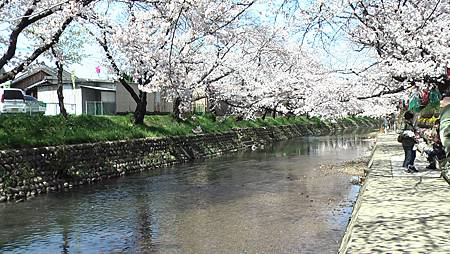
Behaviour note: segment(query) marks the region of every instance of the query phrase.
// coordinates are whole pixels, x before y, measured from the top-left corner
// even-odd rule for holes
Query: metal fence
[[[85,104],[85,111],[84,113],[88,115],[112,115],[116,113],[116,103],[112,102],[92,101],[86,101]]]
[[[46,108],[45,115],[56,115],[60,114],[60,108],[58,103],[46,103]],[[76,115],[77,113],[76,108],[76,104],[66,104],[65,102],[64,106],[68,114],[71,114]]]

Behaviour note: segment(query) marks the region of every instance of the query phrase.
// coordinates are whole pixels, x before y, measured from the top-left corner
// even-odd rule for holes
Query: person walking
[[[405,172],[410,173],[414,173],[419,171],[414,167],[414,163],[416,156],[416,151],[414,150],[414,146],[416,143],[415,137],[416,131],[413,121],[414,117],[414,113],[410,111],[406,111],[404,114],[404,117],[402,125],[398,132],[401,137],[401,141],[403,149],[404,149],[405,157],[403,164]]]
[[[389,128],[388,124],[388,120],[386,116],[387,115],[383,116],[383,130],[385,134],[387,133]]]
[[[390,116],[390,127],[393,131],[397,131],[397,125],[396,127],[397,118],[397,114],[396,112],[392,112]]]

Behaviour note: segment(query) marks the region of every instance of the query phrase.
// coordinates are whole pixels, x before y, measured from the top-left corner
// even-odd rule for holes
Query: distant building
[[[195,89],[192,95],[193,96],[192,107],[192,112],[198,114],[204,114],[206,111],[207,105],[206,92],[201,89]]]
[[[114,81],[102,80],[94,80],[82,79],[74,77],[69,73],[65,71],[63,73],[63,91],[65,107],[68,113],[77,115],[86,114],[96,115],[115,114],[116,110],[115,94],[116,84]],[[22,89],[26,94],[30,95],[47,104],[47,108],[46,115],[54,115],[59,114],[58,98],[57,93],[57,70],[44,65],[38,65],[24,73],[12,82],[11,87]]]
[[[99,115],[109,115],[119,113],[125,113],[134,112],[136,107],[136,103],[126,89],[119,83],[115,81],[105,80],[84,79],[75,77],[68,72],[63,71],[63,91],[65,108],[69,114],[82,115],[80,114]],[[55,115],[59,114],[59,109],[57,91],[57,73],[56,69],[43,65],[36,65],[18,77],[12,82],[11,87],[22,89],[26,94],[30,95],[47,104],[47,108],[46,115]],[[168,113],[172,112],[172,103],[168,102],[162,98],[159,93],[149,93],[147,96],[147,112],[152,113]],[[137,85],[131,84],[134,90],[138,93]]]

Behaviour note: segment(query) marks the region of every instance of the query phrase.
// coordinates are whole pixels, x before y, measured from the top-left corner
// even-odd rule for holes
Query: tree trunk
[[[217,100],[216,102],[215,98],[210,97],[206,97],[208,98],[207,104],[206,111],[205,113],[209,113],[209,114],[211,118],[214,122],[217,120],[217,110],[218,110],[216,106],[217,106]]]
[[[216,114],[215,100],[214,100],[210,98],[208,98],[206,110],[206,113],[209,113]]]
[[[286,113],[286,117],[289,119],[294,116],[294,113],[290,110]]]
[[[272,113],[272,116],[275,120],[276,116],[277,110],[276,112],[277,106],[275,106]]]
[[[236,122],[240,122],[240,121],[244,120],[244,115],[240,114],[236,117]]]
[[[264,108],[264,113],[262,117],[262,121],[263,119],[264,121],[267,115],[269,110],[266,108],[265,110]]]
[[[60,108],[60,113],[63,117],[67,119],[68,117],[68,115],[64,105],[63,86],[63,66],[61,62],[57,61],[56,60],[57,72],[57,92],[59,108]]]
[[[205,113],[213,113],[214,115],[214,107],[215,101],[213,97],[213,95],[208,85],[206,88],[206,102]]]
[[[182,101],[180,97],[176,97],[176,98],[173,103],[173,112],[175,120],[179,122],[181,121],[181,115],[180,108],[179,108],[181,104]]]
[[[144,120],[146,112],[147,100],[147,93],[142,91],[140,91],[139,94],[139,100],[137,103],[136,109],[134,113],[134,122],[136,125],[140,125],[144,124]]]
[[[209,94],[206,97],[206,104],[205,111],[205,115],[208,115],[214,122],[218,119],[216,119],[217,114],[215,104],[216,102],[214,98]]]

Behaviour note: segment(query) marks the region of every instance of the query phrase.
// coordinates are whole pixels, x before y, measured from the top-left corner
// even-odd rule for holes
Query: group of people
[[[396,113],[393,113],[386,115],[382,118],[383,120],[383,128],[385,133],[386,133],[390,130],[394,130],[394,132],[397,128],[396,120],[397,116]]]
[[[402,99],[399,106],[414,113],[420,112],[420,110],[429,105],[434,106],[438,106],[442,96],[437,86],[435,85],[431,85],[421,90],[413,83],[412,89],[406,97]]]
[[[423,151],[427,156],[429,164],[426,168],[429,169],[437,169],[437,161],[443,160],[446,156],[439,134],[440,120],[436,121],[430,133],[427,135],[417,129],[414,123],[414,113],[410,111],[406,111],[403,116],[403,119],[401,127],[397,132],[399,133],[398,141],[401,142],[405,155],[403,166],[406,173],[414,173],[419,172],[414,165],[416,154],[417,144],[419,143],[420,139],[424,138],[428,144],[430,148],[426,149],[423,149]]]
[[[437,161],[443,160],[446,156],[440,137],[440,118],[435,122],[433,128],[428,131],[423,131],[418,129],[415,124],[416,114],[429,105],[430,105],[430,108],[439,108],[442,97],[437,86],[435,85],[430,85],[421,90],[413,82],[411,90],[408,96],[404,98],[398,107],[399,110],[404,112],[401,126],[397,129],[397,133],[399,133],[398,141],[402,143],[405,155],[403,165],[405,172],[410,173],[418,172],[417,168],[413,165],[416,157],[416,149],[418,148],[427,155],[429,164],[426,169],[437,169]],[[420,140],[425,140],[425,146]]]

